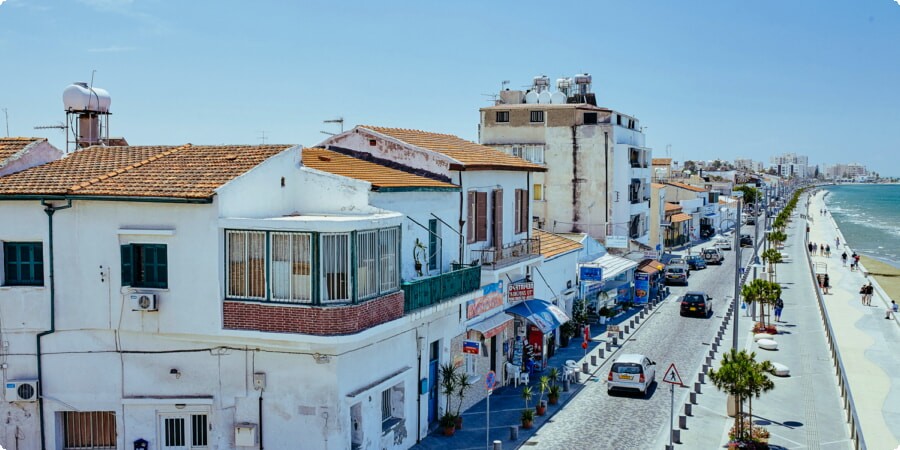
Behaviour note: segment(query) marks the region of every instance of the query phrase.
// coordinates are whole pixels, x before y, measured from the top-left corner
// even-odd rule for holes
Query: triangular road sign
[[[682,379],[678,373],[674,363],[672,363],[667,370],[663,378],[664,382],[672,384],[683,385]]]

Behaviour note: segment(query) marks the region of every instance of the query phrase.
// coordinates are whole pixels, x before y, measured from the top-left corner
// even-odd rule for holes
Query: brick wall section
[[[318,306],[271,304],[227,300],[223,302],[224,329],[229,329],[319,335],[343,335],[356,333],[380,324],[402,317],[404,312],[404,295],[401,290],[360,304],[335,306]]]

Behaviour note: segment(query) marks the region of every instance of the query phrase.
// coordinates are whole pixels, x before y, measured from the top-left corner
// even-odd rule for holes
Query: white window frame
[[[186,410],[175,412],[159,412],[157,415],[158,439],[158,444],[157,448],[160,450],[203,450],[210,449],[210,434],[211,420],[209,410]],[[185,427],[181,430],[183,434],[184,445],[166,445],[166,419],[182,419]],[[195,445],[194,442],[195,435],[194,431],[194,416],[204,416],[205,428],[202,432],[203,439],[206,443],[206,445],[201,444]]]
[[[269,232],[269,239],[270,254],[268,263],[270,268],[268,281],[270,292],[270,299],[274,301],[297,303],[313,303],[312,288],[312,234],[295,232]],[[286,243],[287,249],[286,261],[281,259]],[[302,269],[304,263],[306,267],[306,273],[295,273],[298,269]],[[276,242],[285,238],[287,242]]]
[[[266,231],[238,230],[226,230],[225,248],[226,270],[226,279],[225,286],[226,298],[237,299],[265,300],[267,285],[265,266],[268,262],[268,257],[265,253]],[[263,281],[262,295],[258,296],[248,295],[252,292],[251,283],[255,280],[251,280],[251,272],[249,264],[251,253],[251,236],[261,236],[263,245]],[[243,261],[244,267],[244,284],[241,292],[235,293],[231,291],[232,277],[231,263]],[[231,236],[243,236],[243,249],[235,252],[231,244]],[[237,257],[241,260],[232,260]]]
[[[530,123],[544,123],[545,121],[545,117],[544,110],[530,110],[529,113],[530,119]],[[539,117],[540,120],[535,120],[536,117]]]

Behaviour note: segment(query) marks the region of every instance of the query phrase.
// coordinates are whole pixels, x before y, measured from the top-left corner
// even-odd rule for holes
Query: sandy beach
[[[877,260],[862,255],[860,259],[863,267],[875,278],[877,282],[890,297],[892,299],[900,299],[900,270],[892,266]]]

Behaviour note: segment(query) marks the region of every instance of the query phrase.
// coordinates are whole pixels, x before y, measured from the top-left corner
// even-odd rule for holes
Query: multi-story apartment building
[[[800,155],[793,153],[787,153],[770,157],[770,164],[782,178],[795,177],[804,178],[810,176],[809,172],[808,157],[804,155]]]
[[[547,173],[536,173],[532,181],[531,194],[534,199],[534,219],[538,227],[561,232],[586,232],[592,236],[606,241],[608,247],[631,240],[648,244],[651,165],[651,150],[645,147],[644,136],[639,122],[635,117],[597,106],[596,98],[590,91],[590,75],[578,75],[574,78],[557,80],[557,92],[550,93],[548,77],[535,77],[533,88],[527,92],[506,90],[501,92],[496,105],[480,109],[480,142],[544,166]]]

